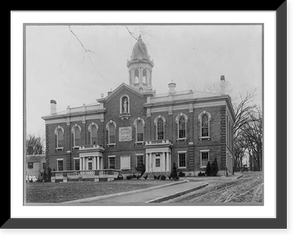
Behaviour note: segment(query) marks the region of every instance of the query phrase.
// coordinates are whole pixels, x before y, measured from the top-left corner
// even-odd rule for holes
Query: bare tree
[[[256,108],[251,114],[250,117],[250,121],[245,125],[243,127],[241,132],[246,141],[248,146],[248,150],[251,157],[251,169],[255,171],[259,171],[262,170],[262,158],[263,136],[263,126],[262,113],[260,109]]]
[[[43,141],[41,137],[40,136],[36,136],[32,134],[30,134],[27,136],[26,143],[26,154],[29,155],[43,154],[44,152]]]

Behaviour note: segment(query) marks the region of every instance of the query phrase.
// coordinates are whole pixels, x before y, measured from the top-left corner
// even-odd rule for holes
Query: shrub
[[[178,175],[180,177],[185,177],[185,172],[184,174],[181,170]]]
[[[146,169],[145,171],[145,164],[142,164],[141,176],[145,173]]]
[[[127,180],[131,180],[132,179],[132,175],[128,175],[126,178]]]
[[[175,164],[176,163],[173,163],[173,168],[172,169],[171,176],[170,174],[171,179],[176,180],[180,179],[179,178],[177,174],[177,170]]]
[[[117,177],[117,180],[123,180],[123,177],[120,173]]]
[[[163,175],[159,178],[162,180],[166,180],[166,176],[164,175]]]
[[[218,168],[217,159],[215,158],[211,166],[211,170],[210,175],[212,176],[216,176],[218,172]]]
[[[208,160],[205,173],[207,175],[205,176],[210,176],[211,172],[210,162]]]
[[[204,171],[202,174],[201,170],[198,174],[199,178],[201,176],[205,176],[205,175]]]

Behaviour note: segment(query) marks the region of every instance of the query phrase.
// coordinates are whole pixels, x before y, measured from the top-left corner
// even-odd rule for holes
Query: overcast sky
[[[26,54],[25,58],[26,68],[26,108],[27,134],[34,134],[44,137],[45,129],[45,122],[41,117],[50,114],[50,99],[57,100],[57,111],[63,111],[69,106],[74,107],[86,104],[95,103],[103,92],[106,97],[108,90],[113,90],[122,83],[130,84],[128,70],[126,65],[131,56],[133,47],[136,41],[129,32],[137,38],[140,33],[144,42],[147,46],[150,57],[154,62],[152,77],[152,84],[157,94],[168,92],[168,84],[173,80],[177,85],[175,90],[201,90],[210,85],[218,83],[221,75],[225,75],[226,80],[229,84],[232,98],[236,99],[240,93],[256,90],[255,102],[261,106],[262,98],[262,30],[261,25],[126,25],[127,29],[124,25],[69,25],[59,25],[53,26],[45,25],[35,26],[29,24],[26,28]]]

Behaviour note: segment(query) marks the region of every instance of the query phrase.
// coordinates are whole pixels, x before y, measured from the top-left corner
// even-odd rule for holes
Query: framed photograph
[[[286,122],[287,102],[286,96],[287,80],[287,2],[282,2],[267,9],[261,9],[256,6],[250,9],[206,9],[191,11],[81,11],[74,12],[11,11],[11,160],[7,167],[10,176],[6,219],[1,228],[42,229],[282,229],[287,228],[287,155]]]

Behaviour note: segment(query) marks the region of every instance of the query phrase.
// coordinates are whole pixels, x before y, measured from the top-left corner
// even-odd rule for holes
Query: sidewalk
[[[83,200],[70,202],[66,204],[76,206],[81,205],[134,205],[141,204],[145,205],[150,204],[154,204],[155,200],[158,199],[161,201],[168,199],[169,196],[173,198],[180,195],[199,189],[200,189],[208,184],[205,182],[185,182],[179,183],[175,185],[162,187],[155,189],[145,189],[145,191],[139,191],[134,193],[122,194],[121,195],[117,194],[114,196],[106,196]]]

